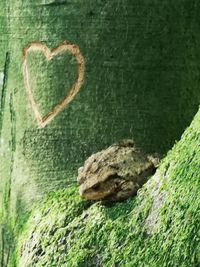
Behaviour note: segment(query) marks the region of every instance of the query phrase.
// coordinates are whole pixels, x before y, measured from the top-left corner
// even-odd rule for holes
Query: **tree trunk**
[[[166,1],[138,1],[134,0],[102,1],[87,0],[63,1],[38,0],[33,2],[18,0],[0,0],[0,50],[0,161],[0,210],[2,267],[7,264],[13,239],[23,223],[32,204],[48,192],[66,187],[75,182],[77,169],[89,155],[117,141],[127,138],[133,139],[147,152],[157,152],[163,155],[179,137],[197,110],[200,101],[198,60],[200,56],[199,44],[200,42],[199,19],[200,3],[196,1],[177,1],[173,3]]]
[[[152,267],[166,266],[171,267],[196,267],[200,265],[199,241],[200,237],[200,218],[199,214],[200,202],[200,156],[200,109],[191,125],[185,132],[181,139],[173,148],[162,162],[156,173],[142,188],[137,195],[122,203],[118,203],[108,206],[99,202],[95,203],[81,200],[78,194],[77,189],[73,187],[50,194],[35,207],[26,226],[26,230],[20,235],[16,258],[20,267],[35,266],[75,266],[92,267],[128,266],[135,267],[139,266]]]

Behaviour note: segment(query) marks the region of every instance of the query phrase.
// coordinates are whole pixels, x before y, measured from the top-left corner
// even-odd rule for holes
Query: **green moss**
[[[199,248],[200,234],[200,200],[198,196],[200,192],[200,175],[199,171],[200,163],[200,151],[199,147],[200,141],[199,127],[200,123],[200,113],[198,113],[191,126],[187,129],[180,142],[176,144],[162,163],[157,173],[140,191],[136,198],[132,198],[124,202],[106,206],[99,202],[93,203],[81,200],[75,186],[68,189],[52,193],[36,206],[32,214],[24,232],[20,239],[18,247],[18,258],[20,267],[26,266],[85,266],[142,266],[157,267],[164,266],[176,267],[200,266],[200,252]],[[158,208],[158,217],[150,232],[147,220],[152,211],[153,204],[160,193],[164,193],[164,197]]]
[[[115,142],[125,138],[131,138],[147,152],[157,151],[163,155],[180,135],[191,120],[200,101],[199,78],[200,40],[199,30],[200,20],[200,2],[193,0],[180,1],[156,0],[152,1],[124,0],[115,1],[99,0],[76,1],[28,0],[0,0],[0,71],[4,76],[4,81],[0,88],[0,125],[1,131],[0,184],[0,223],[12,231],[9,236],[15,236],[15,227],[20,228],[22,215],[33,203],[49,191],[60,189],[73,182],[78,168],[89,155]],[[86,68],[84,85],[71,103],[65,107],[53,121],[43,129],[38,129],[25,91],[22,72],[22,50],[29,42],[36,41],[45,43],[49,48],[53,48],[66,39],[78,45],[85,59]],[[63,67],[63,57],[54,59],[45,72],[42,58],[37,60],[38,53],[29,54],[28,66],[31,73],[30,77],[37,103],[44,113],[63,97],[63,93],[73,79],[73,62],[67,60],[66,68],[72,71],[68,79]],[[114,219],[122,216],[113,209],[109,209]],[[24,209],[18,208],[19,196],[21,203]],[[6,59],[6,55],[10,55],[10,65]]]

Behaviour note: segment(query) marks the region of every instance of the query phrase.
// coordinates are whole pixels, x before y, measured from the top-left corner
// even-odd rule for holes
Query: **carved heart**
[[[27,94],[29,100],[35,117],[39,128],[45,127],[67,104],[71,102],[80,89],[83,83],[85,66],[84,65],[84,59],[82,55],[78,46],[74,44],[69,43],[68,41],[65,41],[55,48],[51,50],[45,45],[37,42],[30,43],[23,49],[22,58],[22,63],[23,75],[25,87]],[[64,98],[52,108],[52,110],[42,117],[37,106],[37,104],[34,99],[32,90],[29,79],[29,75],[28,68],[26,60],[27,53],[31,51],[40,51],[45,55],[46,60],[50,61],[54,57],[60,53],[65,52],[69,52],[74,56],[77,61],[77,77],[74,83]]]

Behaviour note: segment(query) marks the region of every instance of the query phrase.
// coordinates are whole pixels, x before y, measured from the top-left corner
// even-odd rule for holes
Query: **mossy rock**
[[[177,143],[162,162],[156,173],[139,192],[137,196],[129,199],[125,202],[105,206],[101,202],[94,203],[82,200],[79,196],[76,185],[64,190],[51,193],[34,208],[24,231],[19,238],[17,254],[18,267],[37,266],[62,267],[85,266],[102,266],[106,267],[117,266],[173,267],[195,267],[200,266],[200,197],[200,147],[200,111],[191,125],[185,132],[180,142]]]

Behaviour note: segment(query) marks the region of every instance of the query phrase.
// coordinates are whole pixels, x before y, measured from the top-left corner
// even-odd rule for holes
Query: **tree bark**
[[[196,112],[200,101],[199,84],[199,69],[198,60],[200,56],[199,43],[200,39],[199,22],[200,3],[196,1],[177,1],[173,3],[166,1],[144,1],[130,0],[108,1],[90,0],[62,1],[38,0],[33,2],[18,0],[9,1],[4,0],[0,1],[0,50],[0,154],[0,221],[2,232],[1,237],[2,267],[8,259],[13,237],[21,226],[26,215],[33,203],[48,192],[66,187],[75,181],[77,169],[89,155],[121,139],[131,138],[147,152],[157,152],[163,155],[179,137]],[[74,98],[43,128],[38,127],[30,97],[27,93],[27,85],[23,69],[23,51],[33,42],[41,45],[45,45],[50,49],[56,48],[66,40],[77,47],[84,59],[84,81]],[[55,105],[64,99],[77,78],[77,70],[81,64],[70,51],[56,55],[49,61],[44,57],[43,49],[28,52],[26,59],[31,90],[41,117],[50,113]]]
[[[77,189],[73,187],[50,194],[35,207],[26,225],[26,230],[20,235],[17,252],[16,261],[20,267],[35,266],[93,266],[97,267],[124,266],[138,267],[136,266],[155,267],[165,266],[170,267],[195,267],[200,265],[199,241],[200,237],[200,219],[199,215],[200,201],[199,195],[200,191],[200,114],[200,109],[192,123],[183,135],[181,139],[172,149],[161,163],[156,173],[141,189],[136,196],[122,203],[117,203],[108,206],[99,202],[94,203],[81,200],[78,194]]]

